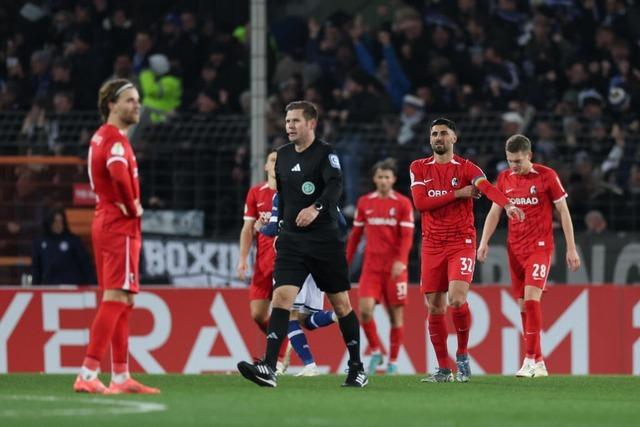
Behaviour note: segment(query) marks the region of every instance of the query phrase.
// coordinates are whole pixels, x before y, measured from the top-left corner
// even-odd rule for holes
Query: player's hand
[[[240,280],[244,280],[246,276],[246,274],[248,270],[248,264],[246,260],[247,259],[243,260],[239,260],[236,269],[237,275]]]
[[[296,221],[296,225],[299,227],[305,227],[312,223],[316,219],[319,214],[319,211],[315,209],[316,208],[312,205],[301,210],[297,216]]]
[[[477,250],[477,252],[476,256],[478,261],[483,262],[487,259],[489,253],[489,249],[488,245],[484,244],[481,243]]]
[[[261,213],[259,218],[254,223],[253,227],[255,232],[259,233],[262,228],[263,227],[267,224],[269,220],[268,219],[265,215],[264,213]]]
[[[124,216],[128,217],[129,215],[126,208],[124,204],[116,202],[116,205],[120,210],[123,214]]]
[[[523,210],[517,207],[510,203],[508,203],[508,204],[504,206],[505,211],[509,219],[517,220],[521,222],[525,219],[525,215]]]
[[[396,278],[406,270],[407,266],[403,263],[400,261],[394,261],[394,262],[391,269],[391,278]]]
[[[569,266],[570,270],[574,272],[577,271],[580,266],[580,259],[578,254],[576,250],[572,249],[567,251],[566,258],[567,265]]]
[[[272,243],[274,251],[275,252],[277,253],[276,243],[278,238],[278,235],[276,235],[273,240],[273,243]]]
[[[138,217],[142,217],[144,210],[141,205],[140,201],[137,199],[133,201],[135,202],[134,203],[136,210],[135,216]]]
[[[470,198],[479,199],[481,195],[481,193],[475,186],[471,185],[467,185],[467,186],[455,191],[455,194],[456,198]]]

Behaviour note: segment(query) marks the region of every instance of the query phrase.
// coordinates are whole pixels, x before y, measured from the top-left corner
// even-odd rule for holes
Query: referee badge
[[[301,187],[302,192],[306,195],[310,195],[314,193],[315,191],[315,187],[314,183],[310,182],[311,181],[307,181],[303,183]]]
[[[335,154],[329,154],[328,159],[329,157],[329,161],[332,167],[337,169],[341,169],[340,162],[338,156]]]

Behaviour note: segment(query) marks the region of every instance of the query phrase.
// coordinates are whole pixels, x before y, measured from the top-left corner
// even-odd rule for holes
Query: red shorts
[[[359,281],[359,297],[371,297],[375,299],[377,303],[383,302],[387,306],[407,305],[407,295],[408,273],[407,269],[396,278],[392,280],[390,270],[386,270],[376,271],[365,263]]]
[[[92,234],[92,240],[98,283],[101,290],[112,289],[122,290],[134,293],[139,293],[139,265],[141,246],[141,239],[138,237],[133,237],[126,235],[93,231]]]
[[[266,268],[257,262],[254,265],[254,271],[249,291],[249,300],[271,300],[273,291],[273,263],[270,268]]]
[[[421,293],[448,292],[450,281],[462,281],[471,284],[475,266],[476,251],[474,247],[467,248],[458,248],[450,249],[444,248],[440,253],[426,252],[422,251],[421,268]]]
[[[508,248],[508,254],[512,287],[512,293],[515,298],[524,299],[524,286],[534,286],[544,291],[546,286],[551,260],[551,252],[548,250],[539,250],[525,256],[520,256],[513,253]]]

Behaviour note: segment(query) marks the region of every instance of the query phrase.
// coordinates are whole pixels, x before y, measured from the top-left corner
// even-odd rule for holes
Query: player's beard
[[[447,154],[449,150],[447,148],[445,144],[439,145],[433,144],[432,147],[433,150],[436,154],[441,155]]]
[[[123,117],[122,120],[127,126],[130,126],[138,123],[140,118],[140,117],[139,113],[133,113],[129,114],[128,114]]]

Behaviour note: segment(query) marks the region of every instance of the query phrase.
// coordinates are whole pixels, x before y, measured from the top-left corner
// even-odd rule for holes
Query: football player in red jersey
[[[104,124],[97,130],[91,139],[88,157],[88,172],[92,188],[98,197],[92,228],[92,239],[98,282],[103,294],[97,313],[91,328],[90,338],[83,364],[74,384],[74,391],[81,392],[107,394],[134,393],[153,394],[160,393],[159,389],[146,386],[132,379],[129,374],[128,359],[129,317],[134,305],[134,297],[139,289],[139,258],[141,247],[141,218],[143,211],[140,201],[140,191],[136,158],[127,137],[127,129],[139,121],[140,113],[139,93],[132,83],[124,79],[116,79],[107,82],[100,88],[98,106]],[[112,351],[112,375],[110,385],[107,389],[97,377],[101,359],[110,344]]]
[[[521,312],[525,345],[525,358],[522,366],[516,375],[520,377],[537,377],[548,376],[540,345],[541,315],[540,301],[547,281],[554,244],[552,224],[553,220],[553,206],[557,210],[566,241],[566,263],[573,272],[580,267],[580,260],[576,248],[571,217],[566,200],[567,195],[556,172],[551,168],[532,162],[531,141],[525,135],[515,134],[506,141],[506,157],[510,167],[498,175],[497,188],[505,193],[513,204],[522,208],[528,218],[526,224],[509,220],[507,245],[513,296],[518,299]],[[500,218],[500,207],[494,203],[486,218],[477,254],[478,260],[482,262],[487,258],[489,250],[488,243],[495,230]]]
[[[432,122],[430,129],[430,143],[434,156],[414,161],[410,166],[411,186],[414,205],[421,213],[422,240],[421,277],[421,291],[426,295],[429,311],[429,333],[439,364],[437,371],[421,381],[428,382],[450,382],[454,380],[450,366],[447,344],[448,333],[445,318],[448,303],[452,308],[452,313],[458,341],[456,356],[457,368],[456,381],[467,382],[470,376],[470,362],[467,350],[470,324],[470,311],[466,301],[474,270],[476,233],[473,212],[473,199],[480,197],[480,192],[506,211],[508,216],[515,221],[522,221],[524,217],[523,211],[514,205],[487,180],[482,170],[470,161],[454,154],[453,147],[457,140],[455,122],[444,118],[438,118]]]
[[[363,266],[359,282],[359,302],[362,325],[368,340],[372,354],[368,371],[369,375],[374,375],[378,366],[383,363],[381,347],[373,314],[377,303],[384,302],[391,322],[388,374],[397,374],[396,362],[403,337],[404,328],[403,324],[404,306],[407,301],[408,259],[413,240],[414,222],[413,207],[409,198],[393,190],[393,186],[396,180],[396,168],[394,159],[386,159],[375,164],[373,168],[373,180],[376,190],[359,198],[352,230],[347,243],[347,260],[350,264],[364,232],[367,242],[365,249]]]
[[[276,192],[275,167],[277,154],[274,150],[267,157],[264,168],[267,173],[267,181],[251,187],[247,193],[244,211],[244,223],[240,235],[239,246],[240,253],[237,268],[238,277],[243,280],[248,269],[247,257],[255,234],[254,224],[262,219],[268,221],[271,214],[273,198]],[[273,247],[273,237],[262,234],[258,234],[256,238],[256,254],[253,275],[250,286],[250,301],[251,317],[265,334],[269,316],[269,307],[273,289],[272,277],[275,258],[275,251]]]
[[[239,240],[239,258],[236,271],[240,279],[244,280],[248,267],[247,258],[255,234],[256,238],[256,251],[253,274],[249,294],[251,316],[260,329],[266,333],[269,316],[269,311],[273,290],[273,272],[275,260],[274,238],[255,231],[255,225],[269,220],[271,214],[273,198],[276,192],[275,167],[277,152],[273,149],[267,156],[263,170],[267,173],[267,180],[250,188],[246,197],[243,217],[244,221]],[[285,340],[278,355],[277,374],[284,373],[286,366],[282,363],[289,341]]]

